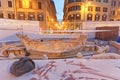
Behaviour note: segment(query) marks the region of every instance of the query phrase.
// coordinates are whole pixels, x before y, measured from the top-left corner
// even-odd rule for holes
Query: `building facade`
[[[82,29],[82,22],[85,21],[119,21],[120,19],[120,0],[65,0],[64,3],[64,10],[63,25],[63,29],[72,30],[78,29],[78,30]]]
[[[7,19],[11,19],[24,20],[28,20],[39,21],[40,25],[40,29],[43,30],[57,29],[58,25],[56,14],[56,11],[55,6],[53,0],[0,0],[0,18]]]

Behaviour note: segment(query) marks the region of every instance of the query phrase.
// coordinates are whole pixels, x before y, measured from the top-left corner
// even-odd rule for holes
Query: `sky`
[[[57,18],[58,20],[62,20],[63,18],[63,10],[64,4],[64,0],[52,0],[54,1],[57,13]]]

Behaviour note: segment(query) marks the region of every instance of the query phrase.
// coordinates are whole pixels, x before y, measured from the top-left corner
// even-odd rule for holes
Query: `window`
[[[76,10],[81,10],[81,6],[77,5],[76,8]]]
[[[68,20],[73,21],[74,20],[74,16],[76,15],[73,14],[68,16]]]
[[[76,0],[76,2],[82,2],[82,0]]]
[[[92,6],[88,6],[88,11],[93,11],[93,7]]]
[[[3,18],[3,13],[0,13],[0,18]]]
[[[77,5],[78,6],[73,6],[68,8],[68,11],[80,10],[81,10],[81,6]]]
[[[90,1],[94,1],[92,0],[87,0]]]
[[[19,0],[19,8],[23,8],[22,2],[23,1]]]
[[[32,2],[30,0],[29,4],[29,8],[32,8]]]
[[[70,3],[74,2],[74,0],[68,0],[68,3]]]
[[[8,19],[11,19],[11,16],[8,12]]]
[[[81,15],[80,14],[76,14],[76,20],[81,20]]]
[[[77,23],[79,24],[76,24],[75,29],[80,30],[82,29],[81,24]]]
[[[34,20],[35,16],[34,13],[28,13],[28,20]]]
[[[12,1],[10,0],[8,2],[8,7],[12,7]]]
[[[99,21],[100,20],[100,16],[101,15],[97,14],[95,16],[95,21]]]
[[[18,12],[18,19],[21,20],[25,20],[25,13],[23,12]]]
[[[75,24],[70,24],[69,27],[70,30],[74,30],[74,28]]]
[[[38,9],[41,9],[41,2],[38,2]]]
[[[112,1],[111,6],[116,6],[116,1]]]
[[[8,13],[8,19],[14,19],[15,17],[13,13]]]
[[[111,15],[114,16],[115,16],[115,10],[113,10],[112,12],[111,10]]]
[[[120,7],[120,2],[118,2],[118,7]]]
[[[90,21],[92,21],[92,14],[88,14],[87,16],[87,20]]]
[[[117,15],[120,16],[120,11],[119,12],[118,10]]]
[[[107,17],[108,16],[104,14],[103,16],[102,14],[102,21],[106,21]]]
[[[95,11],[96,9],[96,12],[100,12],[100,7],[96,7]]]
[[[71,6],[73,7],[68,8],[68,11],[74,11],[75,10],[75,6]]]
[[[104,3],[108,3],[108,0],[103,0]]]
[[[72,21],[77,20],[81,20],[81,16],[78,12],[77,14],[73,14],[68,16],[68,20]]]
[[[101,2],[101,0],[96,0],[96,2]]]
[[[0,8],[1,6],[1,0],[0,1]]]
[[[38,13],[38,17],[37,15],[39,21],[43,21],[44,20],[43,15],[41,12],[39,15]]]
[[[103,7],[103,12],[107,12],[107,8],[105,7]]]

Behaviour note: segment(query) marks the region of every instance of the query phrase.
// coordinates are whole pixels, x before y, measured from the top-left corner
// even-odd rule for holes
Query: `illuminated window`
[[[35,18],[35,17],[34,13],[28,13],[28,19],[30,20],[34,20]]]
[[[105,7],[103,7],[103,12],[107,12],[107,8]]]
[[[108,16],[104,14],[103,16],[102,14],[102,21],[106,21],[107,17]]]
[[[99,21],[100,20],[100,16],[101,15],[97,14],[95,16],[95,21]]]
[[[100,12],[100,7],[96,7],[96,9],[94,9],[98,12]]]
[[[8,2],[8,7],[12,7],[12,1],[10,0]]]
[[[38,17],[37,15],[39,21],[43,21],[44,20],[43,15],[41,12],[39,15],[38,13]]]
[[[73,21],[75,18],[75,14],[72,14],[68,16],[68,20]]]
[[[23,12],[18,12],[18,19],[21,20],[25,20],[25,13]]]
[[[78,12],[78,14],[73,14],[68,16],[68,20],[72,21],[77,20],[81,20],[81,16]]]
[[[88,14],[87,16],[87,20],[90,21],[92,21],[92,14]]]
[[[81,15],[80,14],[76,14],[76,20],[81,20]]]
[[[41,9],[41,2],[38,2],[38,9]]]

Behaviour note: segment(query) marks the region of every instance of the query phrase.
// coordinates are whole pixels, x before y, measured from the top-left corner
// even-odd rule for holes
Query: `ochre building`
[[[85,21],[120,21],[120,0],[65,0],[64,3],[64,8],[63,12],[64,10],[63,25],[63,29],[70,30],[81,30],[82,28],[82,22]]]
[[[0,18],[7,19],[11,19],[24,20],[39,21],[40,23],[40,29],[43,30],[47,30],[56,29],[58,28],[58,24],[56,15],[56,11],[55,7],[54,2],[53,0],[0,0]]]

